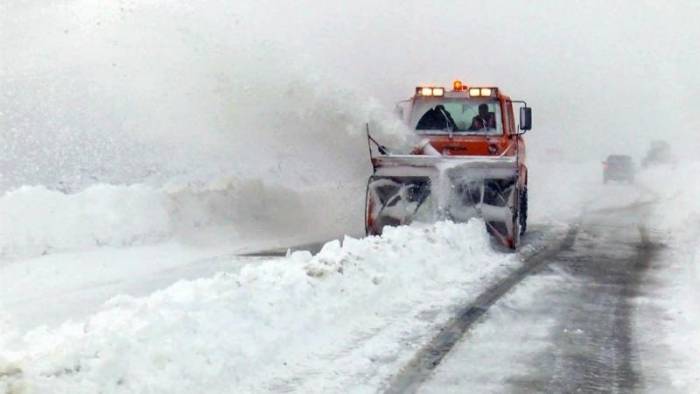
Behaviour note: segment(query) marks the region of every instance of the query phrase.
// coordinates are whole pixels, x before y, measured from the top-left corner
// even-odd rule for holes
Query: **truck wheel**
[[[520,235],[525,234],[527,227],[527,222],[528,200],[528,196],[527,187],[521,191],[520,198],[520,212],[519,216],[520,226]]]

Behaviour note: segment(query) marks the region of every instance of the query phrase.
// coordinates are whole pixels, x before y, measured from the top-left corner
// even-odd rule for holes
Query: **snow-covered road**
[[[146,296],[157,290],[167,287],[181,280],[192,280],[212,276],[219,272],[236,273],[242,266],[264,260],[260,257],[243,257],[224,248],[196,248],[170,242],[165,244],[127,248],[105,248],[91,251],[49,255],[17,262],[0,268],[0,298],[3,311],[13,316],[13,321],[18,329],[27,330],[42,325],[55,326],[67,320],[79,320],[99,311],[101,305],[116,295]]]
[[[430,393],[463,392],[467,386],[474,392],[630,392],[643,389],[643,373],[638,356],[643,345],[636,340],[633,317],[637,310],[636,297],[643,291],[642,280],[661,246],[647,228],[649,204],[637,203],[627,207],[589,212],[584,219],[573,243],[550,258],[546,270],[525,280],[524,286],[506,297],[486,317],[483,323],[467,334],[419,392]],[[519,343],[525,346],[511,346]]]

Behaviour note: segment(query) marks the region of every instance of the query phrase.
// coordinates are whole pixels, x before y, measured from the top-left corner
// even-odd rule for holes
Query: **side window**
[[[501,124],[502,122],[502,114],[500,110],[500,106],[498,102],[491,102],[493,103],[489,103],[489,112],[493,114],[495,121],[495,129],[498,130],[502,130]]]
[[[500,133],[502,130],[502,114],[500,110],[501,108],[498,101],[487,102],[488,110],[488,114],[486,120],[482,120],[476,123],[482,124],[480,125],[487,124],[487,133],[489,134]],[[479,106],[484,104],[474,105],[475,111],[475,116],[479,115]]]

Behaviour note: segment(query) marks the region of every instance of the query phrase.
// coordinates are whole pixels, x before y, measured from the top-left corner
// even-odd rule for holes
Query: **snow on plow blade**
[[[517,186],[518,164],[515,157],[467,156],[442,156],[386,155],[371,159],[376,172],[369,179],[367,187],[366,216],[366,230],[368,234],[381,234],[383,227],[408,224],[414,222],[433,222],[441,220],[451,220],[457,222],[465,222],[474,217],[480,217],[485,221],[488,231],[506,245],[513,247],[517,245],[519,233],[518,214],[519,195]]]

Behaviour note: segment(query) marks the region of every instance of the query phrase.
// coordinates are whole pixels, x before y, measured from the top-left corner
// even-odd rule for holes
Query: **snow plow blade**
[[[520,230],[519,215],[520,190],[518,186],[518,164],[515,156],[438,156],[416,155],[384,155],[371,158],[375,173],[368,179],[366,201],[366,232],[370,235],[381,234],[383,227],[409,224],[413,222],[433,222],[441,220],[450,220],[456,222],[465,222],[474,217],[483,218],[489,232],[508,247],[515,248],[519,241]]]

